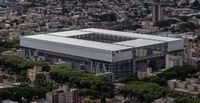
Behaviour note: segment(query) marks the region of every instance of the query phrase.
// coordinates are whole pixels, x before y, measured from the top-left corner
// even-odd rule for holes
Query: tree
[[[196,39],[195,37],[195,40],[191,39],[191,42],[195,41],[193,42],[198,43],[200,43],[200,35],[198,35]],[[189,42],[190,42],[190,41],[189,40]]]
[[[189,22],[191,23],[183,23],[179,25],[179,30],[182,32],[186,32],[193,31],[198,28],[197,27],[194,23]]]
[[[181,79],[185,79],[185,77],[186,77],[190,74],[196,73],[196,72],[200,71],[200,68],[194,67],[195,66],[186,65],[182,67],[174,67],[167,70],[155,76],[143,78],[142,81],[147,82],[156,83],[162,86],[166,85],[167,80],[173,79],[177,78],[183,80]]]
[[[175,98],[176,103],[196,103],[196,102],[188,97],[185,97],[179,96]]]
[[[173,19],[169,19],[167,20],[160,20],[155,22],[154,25],[154,26],[161,27],[168,27],[172,25],[170,24],[173,24],[177,23],[177,20]]]
[[[80,89],[92,90],[96,92],[95,94],[104,94],[109,97],[111,97],[112,96],[113,84],[104,77],[100,76],[95,76],[91,74],[90,74],[80,71],[68,68],[69,67],[63,67],[57,66],[59,67],[53,67],[50,71],[50,78],[57,82],[62,84],[69,83],[71,86],[76,87]],[[90,93],[92,93],[91,91]]]
[[[117,18],[115,14],[114,13],[111,13],[107,14],[100,14],[102,15],[90,14],[90,15],[98,21],[103,21],[112,22],[117,20]]]
[[[20,69],[21,69],[19,65],[21,63],[25,61],[21,58],[16,56],[12,56],[8,58],[5,60],[6,65],[5,63],[5,65],[13,67],[14,68],[12,68],[14,72],[19,73],[20,73]]]
[[[128,83],[125,85],[120,87],[119,89],[120,93],[124,96],[129,96],[130,98],[134,97],[140,100],[140,101],[144,101],[145,100],[149,103],[153,101],[155,99],[165,96],[166,90],[158,85],[159,84],[152,83],[148,83],[136,81]]]
[[[60,4],[65,4],[66,0],[58,0],[62,3]]]
[[[63,6],[62,7],[62,12],[63,16],[65,13],[69,13],[69,10]]]
[[[149,65],[148,63],[148,67],[151,67],[153,69],[151,70],[155,70],[154,71],[158,69],[157,64],[155,60],[150,60]]]
[[[165,84],[167,80],[163,78],[157,76],[153,76],[148,79],[150,79],[149,82],[154,83],[156,83],[162,86],[165,85]]]
[[[52,85],[50,89],[49,86],[36,86],[32,87],[25,85],[21,85],[19,86],[8,88],[1,88],[0,91],[0,100],[10,99],[16,101],[21,102],[19,103],[23,102],[21,100],[22,97],[26,98],[28,102],[32,101],[33,96],[34,97],[38,97],[35,99],[44,98],[45,96],[45,95],[47,92],[52,90],[53,89]]]
[[[137,76],[133,75],[130,76],[125,79],[125,83],[127,83],[133,81],[139,81],[139,78]]]
[[[50,67],[47,63],[43,62],[37,62],[34,64],[42,67],[42,71],[44,71],[48,72],[50,69]]]
[[[23,71],[24,71],[35,66],[41,66],[43,71],[49,71],[50,67],[47,63],[43,62],[34,61],[28,60],[26,60],[20,57],[14,56],[8,56],[0,55],[0,67],[1,67],[5,70],[11,73],[19,74],[20,73]]]
[[[184,16],[180,16],[180,19],[185,22],[187,22],[189,18],[190,18],[192,17]]]
[[[4,65],[7,58],[8,57],[0,54],[0,65]]]
[[[101,98],[101,103],[106,103],[106,96],[104,94]]]
[[[198,60],[197,63],[196,63],[198,68],[200,68],[200,60]]]
[[[36,85],[42,85],[46,84],[46,79],[44,74],[36,74],[35,81],[34,81]]]
[[[19,48],[19,40],[8,41],[4,41],[0,40],[0,46],[6,48]]]
[[[141,28],[141,26],[137,24],[125,23],[126,24],[121,24],[117,26],[116,26],[113,28],[111,29],[120,31],[129,30],[135,30],[139,28]]]
[[[200,9],[199,5],[200,7],[200,4],[198,0],[195,0],[193,4],[192,5],[193,8],[196,9]]]
[[[143,3],[144,8],[148,9],[149,5],[148,3]]]
[[[175,102],[176,103],[199,103],[200,100],[193,100],[186,96],[184,96],[174,91],[171,91],[161,87],[161,86],[165,86],[167,81],[168,80],[176,78],[181,79],[181,78],[185,78],[189,74],[193,74],[199,71],[200,71],[200,68],[195,67],[190,65],[185,65],[182,67],[174,67],[167,70],[155,76],[143,78],[142,81],[137,81],[133,80],[132,82],[130,81],[123,86],[122,85],[119,89],[120,94],[124,96],[124,98],[128,97],[130,98],[134,97],[141,101],[139,102],[144,102],[144,100],[148,103],[157,98],[163,97],[170,97],[174,98]]]

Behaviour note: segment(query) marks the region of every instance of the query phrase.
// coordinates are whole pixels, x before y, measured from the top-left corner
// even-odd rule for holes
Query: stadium
[[[112,75],[112,78],[117,79],[122,77],[126,77],[132,74],[135,74],[137,70],[146,69],[148,66],[150,61],[153,59],[158,69],[162,69],[167,67],[168,57],[169,55],[178,56],[183,56],[183,40],[178,38],[163,37],[152,35],[141,34],[135,33],[125,32],[110,30],[91,28],[87,28],[83,29],[67,31],[58,32],[42,34],[27,36],[20,37],[20,44],[21,48],[25,50],[26,58],[35,59],[42,58],[52,63],[57,62],[61,60],[66,62],[72,68],[81,70],[87,72],[97,74],[105,74],[107,73]]]

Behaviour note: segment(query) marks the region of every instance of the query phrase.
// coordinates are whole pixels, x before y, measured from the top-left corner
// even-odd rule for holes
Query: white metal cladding
[[[168,42],[167,46],[168,44],[168,49],[167,47],[168,52],[179,50],[183,49],[184,47],[183,43],[184,45],[184,40],[182,39],[174,41]]]
[[[133,33],[127,32],[115,31],[111,30],[99,29],[93,28],[90,28],[86,29],[81,29],[81,31],[85,31],[99,33],[110,35],[115,35],[124,36],[136,38],[141,39],[151,40],[156,42],[157,41],[163,42],[167,43],[167,51],[169,52],[183,49],[184,47],[183,48],[184,40],[182,38],[178,38],[164,37],[157,36],[144,34]],[[139,47],[139,45],[131,44],[127,44],[125,45],[130,45],[134,47]],[[126,42],[125,40],[124,42],[120,42],[124,45]],[[154,42],[149,42],[150,44]],[[127,41],[127,43],[131,43],[129,42]],[[147,45],[149,44],[144,44]],[[116,44],[118,44],[117,42]]]
[[[113,43],[116,44],[128,46],[134,47],[138,48],[136,47],[142,47],[152,45],[165,43],[161,41],[150,40],[144,39],[137,39],[135,40],[131,40],[119,42]]]
[[[82,31],[76,30],[72,30],[70,31],[65,31],[52,33],[48,33],[47,35],[51,35],[55,36],[66,37],[80,35],[89,34],[93,32]]]
[[[90,48],[78,46],[66,44],[57,43],[49,41],[46,41],[35,39],[23,37],[21,37],[20,40],[20,45],[23,47],[31,48],[36,49],[48,51],[52,52],[65,54],[70,55],[82,57],[87,58],[98,60],[106,61],[109,62],[113,62],[113,56],[112,51],[98,49],[92,48]],[[126,60],[130,58],[131,56],[129,57],[125,56],[127,57],[123,57],[124,60]],[[123,60],[122,59],[123,58],[120,59],[116,59],[115,61]]]
[[[132,50],[128,49],[130,50],[124,50],[126,51],[122,50],[124,51],[118,51],[118,53],[115,52],[113,56],[113,62],[121,61],[126,60],[133,59],[133,55]]]
[[[93,59],[111,62],[121,61],[124,60],[131,59],[133,55],[131,49],[150,45],[154,45],[164,43],[168,44],[167,45],[167,51],[169,52],[183,49],[183,39],[172,38],[166,37],[162,37],[150,35],[141,34],[125,32],[116,31],[110,30],[97,29],[91,28],[87,28],[89,29],[84,29],[68,31],[51,33],[37,35],[25,36],[20,38],[20,46],[30,48],[44,50],[52,52],[65,54],[70,55],[83,57]],[[91,34],[93,33],[111,35],[122,36],[135,38],[137,39],[119,42],[111,43],[105,43],[93,41],[71,38],[68,36]]]
[[[83,47],[88,48],[100,49],[102,51],[114,51],[126,49],[130,49],[131,47],[117,45],[105,43],[98,42],[92,41],[82,40],[78,39],[70,38],[61,37],[48,35],[40,34],[40,35],[24,36],[24,38],[36,39],[37,40],[46,41],[58,43],[71,45]]]
[[[89,32],[100,33],[109,35],[113,35],[124,36],[136,38],[147,39],[161,41],[167,41],[165,42],[180,40],[179,38],[175,38],[165,37],[157,36],[144,34],[134,33],[128,32],[124,32],[111,30],[99,29],[93,28],[90,28],[86,29],[81,29],[81,31],[85,31]]]

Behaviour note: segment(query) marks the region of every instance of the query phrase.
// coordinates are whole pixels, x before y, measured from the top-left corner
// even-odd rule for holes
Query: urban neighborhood
[[[200,0],[0,0],[0,103],[200,103]]]

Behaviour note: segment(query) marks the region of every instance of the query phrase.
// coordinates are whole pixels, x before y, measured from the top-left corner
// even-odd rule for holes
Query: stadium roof
[[[142,34],[126,32],[123,32],[111,30],[98,29],[92,28],[87,28],[89,29],[84,29],[67,31],[51,33],[41,34],[37,35],[25,36],[24,38],[34,39],[43,41],[47,41],[64,44],[79,46],[84,47],[93,48],[97,49],[113,51],[129,49],[136,47],[140,47],[152,45],[159,44],[172,41],[180,40],[182,40],[177,38],[163,37],[151,35]],[[117,36],[124,37],[136,38],[136,39],[121,41],[122,42],[106,43],[100,42],[73,38],[70,36],[85,35],[87,34],[100,34]]]
[[[93,48],[107,50],[116,51],[118,50],[131,49],[131,47],[118,45],[105,43],[90,41],[77,39],[71,38],[60,37],[42,34],[38,35],[26,36],[28,38],[40,40],[44,41],[48,41],[52,42],[65,44],[72,45],[80,46],[84,47]]]
[[[90,34],[93,32],[83,31],[76,30],[72,30],[70,31],[57,32],[53,33],[48,33],[46,34],[56,36],[65,37],[74,36],[79,35]]]
[[[158,36],[152,35],[143,34],[135,33],[127,32],[117,31],[111,30],[99,29],[93,28],[89,28],[87,29],[81,29],[81,31],[93,32],[98,33],[106,34],[111,35],[126,36],[135,38],[148,39],[153,40],[162,41],[169,42],[167,41],[181,40],[177,38],[165,37]]]
[[[132,40],[120,42],[114,43],[115,44],[127,46],[135,47],[139,47],[150,46],[151,45],[165,43],[161,41],[157,41],[142,39],[135,39],[137,40]]]

